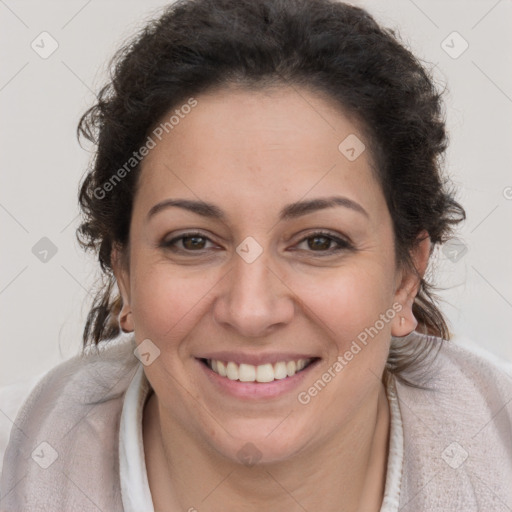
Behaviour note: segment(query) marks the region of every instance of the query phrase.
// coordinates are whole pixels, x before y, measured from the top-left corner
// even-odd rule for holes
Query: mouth
[[[233,361],[224,361],[213,359],[200,358],[199,360],[213,372],[221,377],[232,381],[236,381],[248,383],[269,383],[286,379],[291,378],[307,369],[321,358],[315,357],[314,358],[291,360],[286,360],[258,365],[247,364],[243,363],[239,364]]]
[[[276,355],[274,362],[254,360],[263,364],[251,364],[226,360],[195,357],[200,371],[199,375],[203,375],[206,379],[204,383],[207,389],[215,393],[220,393],[222,397],[230,397],[244,402],[251,401],[262,401],[266,403],[270,400],[292,395],[302,388],[307,377],[321,361],[320,357],[285,359]]]

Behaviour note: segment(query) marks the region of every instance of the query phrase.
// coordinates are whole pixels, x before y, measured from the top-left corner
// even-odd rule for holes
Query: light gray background
[[[89,292],[100,269],[92,255],[84,255],[76,242],[74,231],[78,224],[77,188],[91,156],[76,143],[75,131],[79,117],[92,102],[104,79],[107,61],[120,44],[167,2],[159,1],[101,1],[97,0],[47,1],[0,0],[0,44],[1,174],[0,203],[1,246],[0,283],[0,386],[32,378],[79,352],[83,327],[89,303]],[[446,169],[459,189],[459,197],[469,216],[459,235],[467,248],[467,253],[440,252],[437,259],[437,282],[445,288],[443,308],[460,343],[475,343],[507,361],[512,361],[512,328],[509,320],[512,314],[512,170],[512,69],[510,53],[512,46],[512,0],[433,1],[409,0],[351,2],[366,8],[381,22],[397,30],[418,56],[434,65],[439,85],[447,84],[446,107],[451,142],[446,161]],[[45,60],[30,47],[45,30],[58,42],[58,49]],[[58,252],[44,264],[31,250],[42,237],[50,238]],[[460,50],[462,41],[449,35],[456,30],[470,46],[456,59],[448,55],[441,44],[452,46],[452,52]]]

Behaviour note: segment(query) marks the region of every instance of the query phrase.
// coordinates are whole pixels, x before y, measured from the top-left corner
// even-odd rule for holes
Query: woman
[[[1,510],[312,511],[506,510],[512,508],[512,377],[495,364],[450,342],[448,329],[425,276],[430,257],[465,214],[444,181],[440,161],[447,144],[440,96],[428,73],[390,31],[380,27],[365,10],[332,0],[183,0],[172,5],[116,55],[111,82],[102,89],[97,103],[81,118],[79,133],[98,145],[94,163],[81,186],[80,203],[85,217],[77,235],[84,248],[96,250],[107,280],[90,313],[84,332],[84,354],[65,362],[47,374],[24,403],[5,453]]]

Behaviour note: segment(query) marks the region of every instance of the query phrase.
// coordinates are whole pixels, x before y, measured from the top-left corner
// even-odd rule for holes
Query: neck
[[[215,510],[276,511],[304,512],[304,510],[321,510],[327,512],[355,512],[359,510],[379,512],[383,497],[387,460],[390,414],[385,389],[382,384],[375,391],[364,410],[359,411],[349,424],[327,440],[323,439],[291,459],[276,463],[247,466],[223,457],[209,449],[188,431],[165,416],[154,393],[148,400],[144,413],[144,443],[149,482],[155,510],[164,511],[186,510],[206,512]]]

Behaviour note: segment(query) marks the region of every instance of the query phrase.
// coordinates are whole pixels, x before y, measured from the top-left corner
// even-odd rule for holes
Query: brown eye
[[[210,242],[209,238],[199,233],[186,233],[167,241],[164,240],[160,245],[160,247],[177,252],[199,252],[209,249],[205,245]]]
[[[354,247],[349,242],[330,233],[318,232],[310,235],[301,240],[300,244],[306,243],[307,245],[306,251],[318,253],[322,255],[328,255],[333,253],[351,249]],[[334,248],[331,244],[335,244]]]
[[[202,249],[204,248],[205,242],[205,237],[199,236],[186,236],[188,237],[183,237],[181,238],[183,245],[187,250]]]
[[[331,244],[333,240],[328,237],[322,235],[320,236],[316,236],[316,235],[312,237],[308,237],[308,246],[309,248],[314,250],[319,249],[329,249]]]

